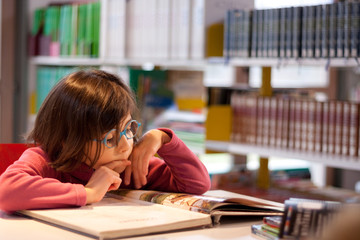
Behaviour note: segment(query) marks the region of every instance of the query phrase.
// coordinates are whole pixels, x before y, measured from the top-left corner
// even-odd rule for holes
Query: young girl
[[[9,212],[24,209],[53,208],[75,206],[81,206],[100,201],[107,191],[114,190],[118,188],[143,189],[201,194],[210,189],[210,180],[207,170],[199,160],[170,129],[154,129],[147,132],[137,142],[137,135],[141,124],[135,119],[136,105],[133,94],[126,84],[116,76],[100,70],[83,70],[71,74],[62,79],[52,90],[45,100],[38,113],[34,128],[28,139],[35,143],[36,147],[30,148],[23,153],[21,157],[0,176],[0,209]],[[153,157],[157,153],[161,158]]]

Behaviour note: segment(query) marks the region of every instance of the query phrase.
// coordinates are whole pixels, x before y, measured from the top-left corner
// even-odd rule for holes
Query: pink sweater
[[[25,151],[20,158],[5,171],[0,177],[0,209],[9,212],[24,209],[53,208],[75,206],[82,206],[86,204],[86,194],[85,187],[94,170],[84,164],[74,171],[70,173],[64,173],[56,171],[48,165],[49,160],[47,154],[39,147],[34,147]],[[210,179],[207,170],[201,162],[171,130],[167,129],[160,129],[167,132],[171,137],[171,141],[163,146],[158,152],[162,159],[155,157],[150,160],[149,171],[147,178],[147,184],[141,188],[146,189],[175,192],[183,192],[197,194],[202,194],[210,188]],[[128,186],[121,184],[120,188],[125,188],[129,189],[133,188],[132,183]]]

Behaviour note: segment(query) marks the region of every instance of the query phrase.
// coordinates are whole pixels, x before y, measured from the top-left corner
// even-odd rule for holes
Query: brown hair
[[[129,113],[133,118],[137,111],[134,94],[130,89],[118,76],[99,70],[91,70],[81,70],[66,76],[51,90],[41,106],[37,115],[34,128],[27,139],[41,146],[47,153],[50,159],[50,165],[58,171],[68,172],[73,170],[88,158],[94,166],[99,157],[102,145],[100,141],[97,144],[95,159],[90,159],[87,155],[88,150],[86,147],[90,141],[97,138],[113,128],[119,130],[119,123],[123,122]]]

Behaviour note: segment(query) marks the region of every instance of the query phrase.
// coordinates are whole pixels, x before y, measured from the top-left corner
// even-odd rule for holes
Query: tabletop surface
[[[183,240],[187,239],[206,240],[222,239],[231,240],[235,239],[248,240],[262,239],[250,233],[251,231],[251,225],[261,223],[261,218],[257,217],[243,217],[234,217],[230,218],[226,217],[222,219],[220,224],[211,228],[206,228],[187,230],[140,236],[129,238],[121,238],[124,239],[160,240]],[[0,210],[0,240],[20,240],[27,239],[46,240],[50,239],[55,240],[59,239],[76,240],[96,239],[96,238],[75,232],[67,229],[24,217],[14,215],[10,215]]]

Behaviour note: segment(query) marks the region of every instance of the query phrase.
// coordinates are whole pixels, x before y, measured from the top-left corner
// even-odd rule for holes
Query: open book
[[[284,208],[284,204],[249,196],[221,190],[215,190],[209,191],[203,195],[195,195],[183,193],[171,193],[146,190],[124,190],[120,189],[110,193],[113,197],[120,196],[128,197],[128,198],[150,202],[185,210],[207,214],[211,216],[214,224],[219,223],[221,216],[243,216],[258,215],[262,216],[269,215],[282,215]]]
[[[264,200],[224,191],[210,191],[205,195],[198,196],[178,193],[166,193],[154,191],[130,190],[117,190],[107,194],[102,201],[78,208],[45,209],[43,210],[23,210],[18,212],[20,213],[47,222],[71,229],[78,232],[94,236],[100,239],[126,237],[184,229],[211,226],[214,222],[217,223],[222,215],[282,215],[283,205],[279,203]]]

